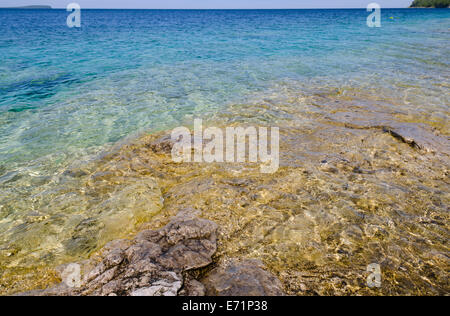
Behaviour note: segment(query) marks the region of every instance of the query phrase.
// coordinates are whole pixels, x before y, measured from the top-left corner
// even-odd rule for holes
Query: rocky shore
[[[299,106],[296,94],[278,99],[237,107],[228,112],[243,111],[254,117],[268,113],[264,102],[281,104],[275,116],[287,118],[277,122],[280,127],[280,169],[273,175],[262,174],[257,163],[176,163],[171,160],[172,143],[167,133],[144,135],[116,148],[93,162],[68,168],[57,180],[58,186],[51,200],[42,202],[59,212],[46,216],[30,214],[30,221],[16,229],[28,229],[29,254],[12,242],[0,251],[1,263],[0,294],[51,295],[282,295],[440,295],[449,293],[448,279],[449,183],[449,148],[448,127],[437,120],[432,127],[389,103],[354,101],[347,96],[319,95]],[[378,263],[382,274],[382,287],[373,289],[367,286],[367,266]],[[70,281],[76,271],[72,265],[65,264],[54,271],[54,267],[68,262],[76,262],[80,268],[80,283]],[[44,245],[32,238],[43,234],[51,236]],[[54,253],[67,253],[63,260],[56,263]],[[44,266],[35,268],[30,258],[38,260]],[[242,125],[233,121],[235,115],[230,115],[229,126]],[[18,270],[28,264],[34,268],[29,271]]]
[[[213,269],[199,280],[194,277],[196,270],[207,267],[213,262],[212,257],[216,251],[216,238],[217,225],[211,221],[197,218],[197,212],[191,208],[180,211],[163,229],[142,231],[132,240],[119,240],[108,243],[100,253],[87,261],[75,264],[80,267],[80,275],[70,269],[74,264],[64,265],[59,268],[63,282],[56,286],[48,289],[32,291],[20,294],[24,296],[167,296],[181,295],[186,296],[221,295],[227,296],[264,295],[283,295],[282,285],[278,279],[265,270],[260,260],[242,260],[234,259]]]

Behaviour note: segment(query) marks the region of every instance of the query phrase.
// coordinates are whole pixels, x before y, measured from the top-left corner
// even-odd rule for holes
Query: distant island
[[[450,0],[414,0],[410,7],[412,8],[416,8],[420,7],[425,8],[449,8],[450,6]]]
[[[52,7],[48,5],[28,5],[30,6],[13,7],[0,7],[3,9],[52,9]]]

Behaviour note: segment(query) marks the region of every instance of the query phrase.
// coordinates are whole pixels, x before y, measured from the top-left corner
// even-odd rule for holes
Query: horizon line
[[[82,9],[89,10],[306,10],[329,9],[333,10],[346,9],[364,9],[368,8],[364,6],[362,7],[327,7],[295,8],[291,7],[273,8],[209,8],[119,8],[121,7],[115,8],[89,7],[82,7]],[[10,7],[0,7],[0,9],[16,9],[55,10],[66,10],[66,7],[52,7],[51,5],[41,4],[39,5],[29,5]],[[415,8],[407,5],[407,7],[381,7],[387,9],[400,9]]]

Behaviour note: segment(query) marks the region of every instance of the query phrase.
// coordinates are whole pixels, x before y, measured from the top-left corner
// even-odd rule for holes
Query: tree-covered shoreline
[[[450,0],[414,0],[410,7],[418,7],[437,8],[446,8],[450,7]]]

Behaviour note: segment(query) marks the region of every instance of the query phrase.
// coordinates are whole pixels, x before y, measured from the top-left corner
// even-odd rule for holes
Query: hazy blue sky
[[[37,4],[41,4],[50,5],[56,8],[65,8],[69,3],[74,2],[79,3],[82,8],[183,8],[277,8],[365,8],[370,2],[377,2],[383,7],[407,7],[413,0],[316,0],[0,0],[0,7],[19,6]]]

